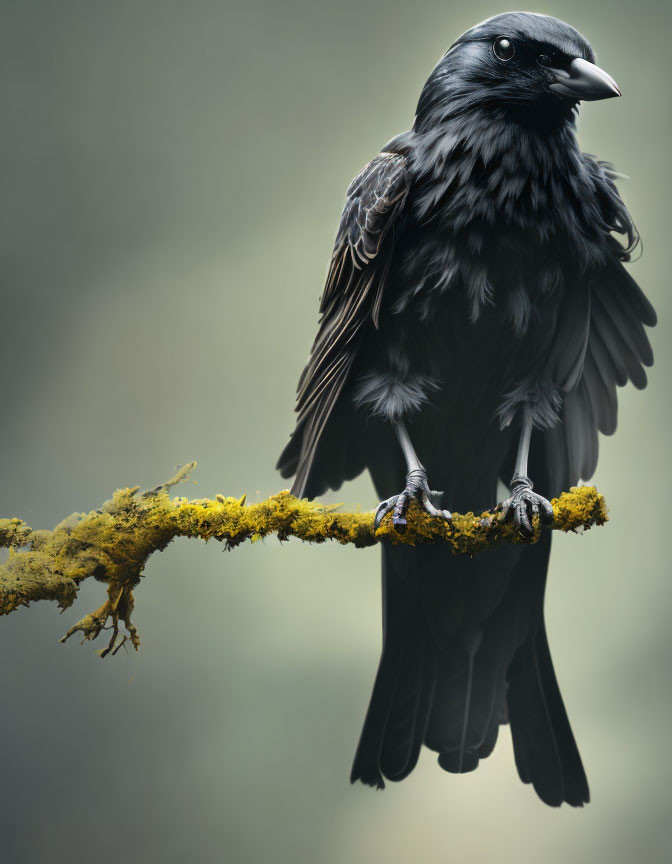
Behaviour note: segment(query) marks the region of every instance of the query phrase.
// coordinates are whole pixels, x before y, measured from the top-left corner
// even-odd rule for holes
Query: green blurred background
[[[0,709],[0,832],[3,862],[26,862],[407,862],[660,862],[670,860],[670,580],[665,551],[669,507],[670,367],[668,264],[670,249],[670,8],[667,3],[558,0],[535,8],[569,21],[593,42],[602,64],[621,85],[625,98],[583,107],[581,144],[632,177],[621,188],[644,239],[644,257],[631,268],[662,314],[653,338],[657,361],[648,391],[622,390],[619,433],[603,442],[597,481],[611,508],[610,525],[587,535],[555,538],[547,605],[550,640],[559,680],[589,776],[594,801],[583,811],[547,809],[517,778],[507,728],[494,754],[476,773],[459,777],[443,773],[428,752],[411,778],[381,794],[347,782],[377,663],[380,642],[379,551],[267,541],[224,554],[220,545],[181,540],[151,559],[136,595],[142,650],[101,661],[90,645],[56,643],[68,626],[103,600],[104,585],[85,583],[76,606],[60,617],[53,603],[19,611],[0,623],[2,702]],[[441,53],[467,27],[506,8],[490,2],[312,0],[229,2],[137,0],[1,0],[2,48],[2,406],[0,514],[48,528],[72,511],[93,509],[119,486],[158,484],[180,463],[197,458],[200,468],[180,494],[265,496],[284,486],[273,466],[292,426],[294,387],[315,331],[318,299],[346,187],[356,172],[393,135],[409,127],[421,86]],[[331,498],[370,509],[376,502],[369,478],[361,478]]]

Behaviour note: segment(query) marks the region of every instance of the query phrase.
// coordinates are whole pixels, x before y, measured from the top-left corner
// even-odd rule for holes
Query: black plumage
[[[450,506],[479,511],[494,503],[498,479],[512,487],[506,510],[526,533],[534,513],[548,513],[547,499],[594,473],[598,454],[598,432],[613,434],[617,420],[617,388],[630,380],[641,389],[653,358],[644,326],[655,324],[654,309],[624,267],[639,239],[618,192],[612,167],[580,151],[574,134],[578,100],[620,95],[615,83],[596,65],[591,45],[569,25],[545,16],[511,12],[488,20],[464,34],[437,64],[421,94],[412,130],[391,140],[349,187],[322,301],[319,331],[299,384],[297,427],[277,464],[285,478],[296,474],[293,493],[313,497],[368,469],[383,501],[377,518],[393,511],[394,524],[403,531],[407,503],[414,497],[438,519],[450,516],[434,507],[428,477]],[[542,607],[551,535],[544,535],[538,544],[487,551],[473,560],[457,559],[442,547],[383,547],[383,652],[351,777],[376,786],[405,777],[415,766],[422,743],[438,752],[441,768],[458,773],[471,770],[494,749],[499,725],[510,722],[518,771],[546,803],[580,805],[588,801],[588,785],[551,664]]]

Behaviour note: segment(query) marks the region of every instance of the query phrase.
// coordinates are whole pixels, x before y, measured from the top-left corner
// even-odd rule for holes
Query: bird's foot
[[[496,506],[495,511],[501,512],[503,520],[512,520],[522,536],[529,538],[534,535],[533,519],[535,515],[539,515],[540,522],[548,524],[552,523],[554,518],[553,508],[547,499],[533,491],[533,484],[527,476],[517,474],[512,478],[511,487],[511,497]]]
[[[415,499],[419,505],[428,515],[450,521],[453,515],[448,511],[437,509],[431,501],[431,496],[442,494],[430,490],[427,475],[424,469],[413,469],[407,475],[405,489],[399,494],[391,497],[381,502],[377,509],[374,521],[374,528],[377,529],[386,515],[391,512],[393,525],[397,531],[402,532],[406,529],[407,522],[406,515],[411,500]]]

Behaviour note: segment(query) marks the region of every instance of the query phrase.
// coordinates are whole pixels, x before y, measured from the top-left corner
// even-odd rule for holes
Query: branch
[[[412,505],[405,533],[396,532],[388,516],[374,532],[374,513],[339,513],[338,508],[298,499],[285,490],[257,504],[246,505],[245,500],[217,495],[215,500],[170,497],[169,489],[188,478],[196,463],[192,462],[181,468],[170,480],[145,493],[136,487],[119,490],[98,509],[85,514],[74,513],[51,530],[34,531],[19,518],[0,519],[0,547],[9,547],[9,558],[0,565],[0,616],[38,600],[55,600],[63,611],[74,603],[81,581],[92,576],[107,583],[107,601],[73,625],[61,641],[80,631],[85,640],[95,639],[106,628],[113,632],[106,648],[100,651],[101,656],[118,651],[127,641],[137,650],[141,641],[130,618],[134,606],[133,589],[138,583],[150,554],[165,549],[174,537],[195,537],[223,541],[229,550],[248,539],[253,542],[275,533],[281,541],[293,536],[305,542],[323,542],[329,539],[363,548],[381,541],[409,544],[447,542],[456,554],[472,555],[484,548],[506,542],[521,543],[537,542],[541,529],[536,518],[533,538],[523,539],[512,524],[493,512],[453,514],[452,524],[436,520]],[[552,528],[566,532],[584,529],[607,522],[606,503],[593,487],[577,487],[552,500],[555,517]],[[120,623],[126,627],[126,634],[118,641]]]

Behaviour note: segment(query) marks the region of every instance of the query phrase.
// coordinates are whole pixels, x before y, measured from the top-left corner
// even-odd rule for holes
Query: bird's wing
[[[358,348],[360,332],[367,321],[377,325],[393,244],[394,225],[403,209],[409,187],[406,156],[383,151],[361,171],[349,187],[321,301],[319,329],[306,366],[300,378],[297,393],[297,427],[277,466],[286,478],[296,472],[296,479],[292,491],[299,496],[303,495],[320,437],[346,381]]]
[[[558,329],[560,346],[564,346],[555,368],[555,381],[565,392],[562,424],[546,433],[554,493],[593,476],[598,456],[598,431],[608,435],[615,431],[617,422],[617,386],[624,386],[629,379],[640,390],[648,383],[644,367],[653,364],[653,354],[644,326],[655,326],[656,311],[622,263],[628,261],[637,239],[631,220],[614,184],[611,167],[586,157],[595,182],[601,217],[609,236],[609,254],[604,265],[592,280],[589,290],[580,292],[565,309]],[[623,247],[612,233],[626,234],[628,245]]]

